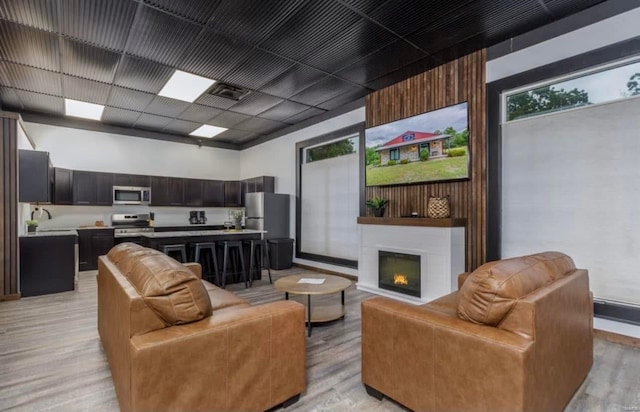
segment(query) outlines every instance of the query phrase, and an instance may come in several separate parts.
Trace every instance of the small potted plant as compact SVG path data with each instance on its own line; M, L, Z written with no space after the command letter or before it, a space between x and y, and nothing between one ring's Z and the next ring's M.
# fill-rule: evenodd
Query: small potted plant
M27 227L27 232L30 233L35 233L37 229L38 225L38 221L36 220L28 220L26 221Z
M231 212L231 216L235 226L236 231L237 230L242 230L242 220L243 214L244 214L242 210L234 210L232 211Z
M371 208L375 217L383 217L385 212L385 208L388 204L390 200L377 197L367 200L366 205Z

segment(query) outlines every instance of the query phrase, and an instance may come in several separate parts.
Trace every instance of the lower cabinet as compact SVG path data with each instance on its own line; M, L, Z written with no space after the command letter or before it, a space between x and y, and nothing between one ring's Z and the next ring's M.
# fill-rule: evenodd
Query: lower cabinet
M114 229L78 229L79 239L79 271L96 270L98 266L98 257L107 253L114 245Z

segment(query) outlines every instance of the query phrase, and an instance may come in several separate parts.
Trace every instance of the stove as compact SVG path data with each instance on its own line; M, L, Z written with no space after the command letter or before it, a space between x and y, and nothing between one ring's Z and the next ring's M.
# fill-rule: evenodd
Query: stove
M111 222L114 229L114 238L129 238L140 237L141 234L146 233L154 232L154 228L149 226L150 214L113 214L112 217Z

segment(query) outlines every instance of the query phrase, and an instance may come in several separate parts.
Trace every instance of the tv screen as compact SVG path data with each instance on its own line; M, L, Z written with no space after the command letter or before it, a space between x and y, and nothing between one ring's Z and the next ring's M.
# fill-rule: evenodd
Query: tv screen
M366 186L377 186L469 179L469 158L468 103L464 102L459 104L369 128L365 130Z

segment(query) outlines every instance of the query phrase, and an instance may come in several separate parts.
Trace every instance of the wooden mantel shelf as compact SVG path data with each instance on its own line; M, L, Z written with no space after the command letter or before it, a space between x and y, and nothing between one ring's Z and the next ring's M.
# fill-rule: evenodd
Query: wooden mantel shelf
M397 217L391 218L379 217L358 217L357 224L382 225L409 226L443 227L462 227L466 226L466 218L441 218L437 219L429 218L414 218L410 217L404 218Z

